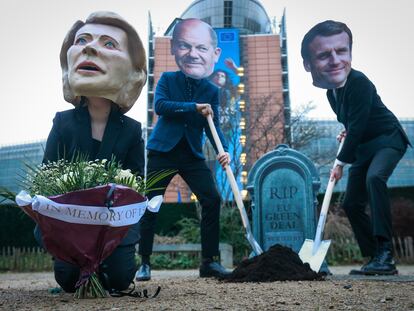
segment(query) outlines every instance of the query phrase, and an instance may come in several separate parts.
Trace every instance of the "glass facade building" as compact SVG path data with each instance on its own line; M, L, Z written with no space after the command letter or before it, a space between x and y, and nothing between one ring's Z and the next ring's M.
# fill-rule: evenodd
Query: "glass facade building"
M0 187L3 187L11 191L16 192L23 190L21 183L22 177L26 175L28 165L32 166L40 164L42 160L46 141L38 141L24 144L0 146Z
M265 10L259 1L251 0L236 0L232 1L220 0L199 0L193 2L184 12L180 18L198 18L210 24L214 28L238 28L241 34L256 34L271 33L271 22Z
M238 94L227 97L235 99L236 117L231 119L236 123L232 128L234 135L226 140L235 152L232 156L233 171L241 189L246 187L248 168L262 155L278 144L283 142L285 138L289 141L290 135L290 110L286 28L285 15L280 19L277 28L271 21L260 1L254 0L234 0L230 1L214 0L194 0L180 17L173 20L162 36L155 36L150 21L149 30L148 98L147 124L148 138L157 121L157 116L154 110L154 93L159 79L163 72L178 70L170 49L170 42L174 27L180 19L195 18L205 21L213 27L218 36L218 44L222 50L221 57L214 69L222 69L231 75L237 75L233 82ZM186 201L190 200L191 192L186 184L179 178L174 178L167 189L165 198L166 202ZM226 67L223 60L232 58L237 68L237 73ZM210 167L216 174L217 181L226 180L222 176L222 170L217 167ZM212 166L217 166L217 162L214 157L206 156ZM225 186L220 193L229 193ZM222 195L225 200L227 195Z
M315 162L318 162L317 167L319 171L321 182L320 192L324 192L326 189L329 173L333 163L338 146L336 139L337 134L343 129L343 126L335 120L313 120L314 124L317 124L321 134L319 138L310 142L301 152L305 153L310 158ZM408 147L407 151L396 167L388 182L388 186L391 188L400 187L410 187L414 186L414 148ZM399 120L412 143L414 143L414 119ZM348 172L347 165L344 170L344 176L335 187L335 191L341 192L345 191ZM320 158L322 154L325 158Z

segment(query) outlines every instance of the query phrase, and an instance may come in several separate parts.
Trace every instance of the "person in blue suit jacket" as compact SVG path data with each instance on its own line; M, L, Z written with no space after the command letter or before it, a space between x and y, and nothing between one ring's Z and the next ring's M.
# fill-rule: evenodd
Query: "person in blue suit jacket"
M342 176L343 167L346 163L351 164L343 206L354 232L363 256L371 259L359 270L352 270L350 274L383 275L398 274L393 258L392 235L392 224L390 204L387 188L387 182L397 164L405 153L409 140L397 118L383 103L374 85L363 73L351 68L352 53L352 33L346 24L337 21L327 20L316 25L306 34L302 42L302 54L305 70L311 72L314 86L328 90L327 95L329 102L339 121L344 125L345 129L338 137L338 141L346 137L342 150L337 157L336 164L330 176L338 181ZM371 210L370 217L365 210L368 202Z
M207 166L202 151L203 136L204 130L217 151L206 119L206 115L213 115L213 120L224 148L227 152L227 148L219 124L219 108L218 88L211 83L206 78L210 76L219 57L221 52L217 45L217 37L212 27L199 19L187 19L179 22L174 29L171 44L171 52L174 56L180 71L174 72L164 72L158 82L155 95L155 110L159 118L155 127L147 143L148 154L147 175L164 170L176 170L196 195L202 207L201 231L202 261L200 268L200 277L220 277L228 273L216 260L219 253L219 228L220 198L211 171ZM139 244L139 253L142 258L142 264L135 278L140 281L149 280L151 276L150 265L150 256L152 252L156 214L146 211L140 223L141 237ZM153 187L163 190L149 192L149 198L164 193L168 184L174 176L170 175ZM216 157L223 167L231 162L228 152Z

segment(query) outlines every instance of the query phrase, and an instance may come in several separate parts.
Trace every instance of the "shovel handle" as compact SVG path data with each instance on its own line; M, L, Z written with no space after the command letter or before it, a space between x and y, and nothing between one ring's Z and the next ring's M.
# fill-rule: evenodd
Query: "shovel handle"
M234 196L242 217L242 221L245 228L250 225L249 224L246 211L245 210L241 195L238 188L234 175L229 165L226 165L225 170ZM215 144L218 150L218 154L220 155L225 153L223 146L219 137L213 121L211 115L207 115L207 119Z
M331 199L333 191L336 181L329 176L329 180L326 191L324 197L321 210L319 219L316 232L314 243L314 249L313 253L319 248L320 242L321 242L325 224L326 222L327 214ZM345 139L346 138L342 138L338 150L337 155L339 154L343 146ZM333 166L334 169L336 165L336 160Z
M261 254L263 252L258 243L254 239L251 230L250 224L248 218L242 199L238 186L233 173L230 166L226 164L225 168L226 174L229 182L238 208L241 216L242 222L247 234L250 243L253 249L257 255ZM212 116L208 114L207 119L209 126L211 132L219 155L223 154L225 152L213 121Z

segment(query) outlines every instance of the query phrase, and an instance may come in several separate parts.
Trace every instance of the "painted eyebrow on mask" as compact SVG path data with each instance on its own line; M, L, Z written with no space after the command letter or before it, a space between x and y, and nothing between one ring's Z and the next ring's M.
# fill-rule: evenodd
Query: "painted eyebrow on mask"
M318 53L316 54L316 58L320 59L324 58L329 57L329 56L331 53L331 51L323 51L325 52Z
M116 47L119 47L120 45L118 41L114 38L108 35L102 35L100 36L99 37L99 41L103 41L108 40L112 41L115 43ZM85 37L92 40L93 36L91 33L84 32L86 33L81 33L76 36L75 39L75 44L79 38L85 38Z

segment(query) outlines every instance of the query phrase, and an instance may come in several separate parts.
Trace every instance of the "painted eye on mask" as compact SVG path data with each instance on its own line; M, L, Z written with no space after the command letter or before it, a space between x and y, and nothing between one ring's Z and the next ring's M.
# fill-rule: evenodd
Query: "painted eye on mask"
M191 46L187 45L189 44L182 43L178 43L177 48L178 46L178 49L182 51L186 51L191 49Z
M107 48L111 49L115 49L116 47L115 43L111 41L106 41L108 42L105 42L104 46Z
M199 46L198 45L197 50L203 53L206 53L208 50L208 48L203 46Z
M83 37L80 37L76 39L75 42L76 45L85 45L87 44L87 40Z

